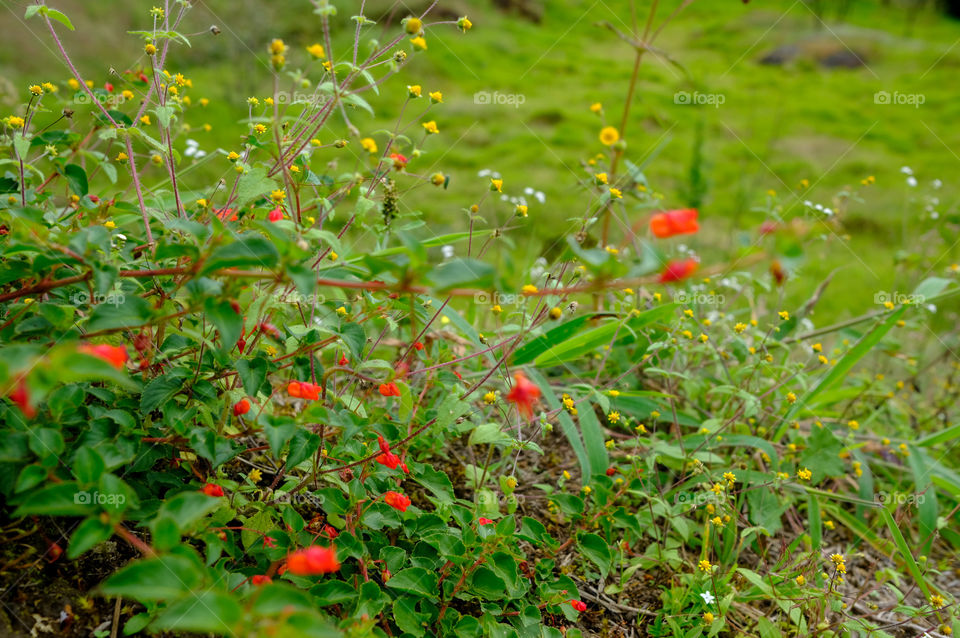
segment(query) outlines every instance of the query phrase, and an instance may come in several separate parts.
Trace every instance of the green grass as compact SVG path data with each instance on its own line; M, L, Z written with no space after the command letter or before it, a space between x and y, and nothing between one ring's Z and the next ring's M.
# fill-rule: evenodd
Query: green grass
M952 86L960 58L960 25L931 12L921 14L907 34L905 13L870 1L857 2L843 23L818 24L803 3L780 0L757 6L731 2L697 2L668 27L657 44L678 66L650 54L644 61L627 131L628 155L636 163L660 148L646 172L652 189L664 195L664 207L701 206L704 234L693 241L707 264L728 260L732 250L758 245L771 252L799 257L784 260L810 287L784 303L797 306L830 271L840 269L821 305L817 323L870 310L876 290L910 291L916 282L898 280L894 246L908 259L927 233L936 234L957 207L958 188L949 179L959 164L960 132L953 124L960 110ZM602 150L595 135L602 124L587 106L602 101L611 124L619 121L633 60L632 50L600 23L627 30L629 2L547 2L541 25L496 12L482 2L440 3L470 14L476 28L466 35L445 26L430 32L428 53L416 55L406 72L382 85L383 92L398 97L376 99L377 120L358 112L350 116L364 133L392 126L407 83L443 90L446 104L431 111L442 132L424 145L425 155L410 167L415 172L443 171L452 177L448 194L421 187L405 200L423 211L436 234L464 228L463 207L482 194L485 184L476 171L487 168L501 172L512 195L528 185L546 193L547 205L532 204L526 245L515 248L532 254L546 249L567 220L582 216L590 203L575 181L587 175L582 162ZM167 66L195 79L194 98L205 94L213 101L204 113L194 109L186 119L195 127L209 121L214 131L190 133L205 147L235 148L244 127L237 121L247 95L265 95L270 85L268 70L258 61L270 36L282 36L295 48L292 60L303 60L302 47L320 39L318 21L303 2L275 5L203 2L182 30L193 36L194 49L180 48ZM86 74L103 82L108 65L134 67L139 44L134 37L117 33L147 21L135 19L129 6L109 7L62 2L79 29L66 40ZM53 67L49 38L33 23L34 39L16 23L23 10L7 2L0 26L16 40L0 53L0 73L20 86ZM803 42L811 50L852 48L866 56L865 68L828 70L806 59L781 67L759 65L758 58L779 45ZM842 216L840 223L827 225L806 215L800 202L807 199L836 209L835 194L869 175L878 178ZM768 216L770 189L785 218L797 221L777 236L758 242L757 226ZM675 105L676 91L723 94L725 101L720 107ZM879 90L925 96L921 107L874 104L874 94ZM477 90L525 96L521 107L474 104ZM932 179L942 179L938 222L925 218L922 199ZM341 7L334 54L344 57L352 35L348 9ZM216 162L194 173L196 188L204 187L226 167ZM913 167L921 186L910 190L899 170L904 164ZM952 249L929 267L938 275L957 257ZM505 219L511 212L507 205L484 214ZM345 136L345 127L335 122L327 137ZM203 33L211 22L222 26L218 37ZM352 154L339 157L339 169L353 166ZM371 2L371 15L392 2ZM628 222L643 223L643 212L638 210ZM804 193L798 185L804 178L813 185ZM677 3L665 1L661 19ZM384 37L376 26L370 36Z

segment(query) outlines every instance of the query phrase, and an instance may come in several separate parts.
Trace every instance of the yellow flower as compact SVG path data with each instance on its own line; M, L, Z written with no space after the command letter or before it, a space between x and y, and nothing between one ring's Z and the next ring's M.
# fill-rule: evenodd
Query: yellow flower
M306 48L307 52L315 59L324 59L326 55L324 47L320 43L316 43Z
M698 338L702 343L706 343L709 339L708 335L701 333Z
M422 87L419 85L407 85L408 95L412 98L417 98L421 97L422 93Z
M661 416L659 412L655 410L653 411L651 411L650 416L652 419L656 419L660 417Z
M135 95L132 91L128 90L123 90L121 93L122 97L127 101L134 99Z
M17 116L10 116L4 119L4 121L7 126L11 128L24 128L25 124L24 118Z
M341 306L336 309L336 313L342 316L346 316L347 312L346 308L343 306Z
M232 151L228 153L227 158L230 161L234 161L239 160L240 156L237 152L233 151Z
M159 165L163 164L163 160L162 156L158 154L154 154L153 156L152 154L151 160L155 165Z
M739 323L736 323L734 327L734 331L738 334L742 333L746 330L747 326L746 324L738 322Z
M282 189L272 190L270 197L273 202L277 203L281 203L286 199L286 195L285 190Z
M622 199L622 194L620 190L612 187L608 189L611 196L611 198L618 199Z
M435 91L428 94L430 98L433 103L443 103L443 96L441 91Z
M255 97L249 97L247 100L248 104L252 106L258 106L259 104L259 99Z
M859 429L859 425L858 421L854 420L849 420L847 424L850 429L855 430Z
M500 315L498 314L502 313L502 308L499 304L495 304L495 305L491 307L491 312L495 314L496 315Z
M560 307L555 307L550 310L549 315L551 319L556 320L560 319L562 316L562 311Z
M116 224L112 221L108 221L103 224L103 226L109 229L114 229L116 228Z
M408 17L404 22L404 27L406 32L411 35L417 35L423 33L423 23L419 18L415 17Z
M150 116L145 114L140 118L140 122L144 125L150 126L149 125L151 124L151 120Z
M528 215L528 206L524 205L518 204L515 209L516 216L527 217Z
M198 206L202 208L206 208L208 204L208 203L207 199L202 198L197 200L196 201L197 206Z
M530 284L525 284L521 289L522 293L527 294L534 294L538 292L537 286Z
M780 311L778 314L781 319L784 320L788 320L790 316L788 311Z
M720 483L714 483L714 484L711 488L711 489L715 494L719 494L723 492L724 488L724 486Z
M362 139L360 143L363 149L367 151L372 154L377 153L378 148L376 143L373 138L368 137Z
M436 122L432 120L428 122L422 123L423 128L425 129L428 134L435 134L439 133L439 131Z
M115 159L120 162L125 161L129 158L128 157L127 154L123 152L119 152Z
M713 623L715 619L714 615L711 612L707 612L702 615L703 621L707 624L711 624Z
M802 587L805 583L805 577L801 574L802 575L798 575L795 579L796 584Z
M262 134L266 132L267 130L267 126L259 123L254 126L254 132L257 134Z
M29 90L33 96L42 96L44 91L40 85L30 85Z
M147 43L144 48L145 53L149 56L152 56L156 54L157 50L156 46L151 43Z
M67 80L67 84L71 89L75 91L79 89L80 85L78 81L74 78L71 78Z
M436 186L443 186L446 182L446 177L442 172L436 172L431 177L431 183Z
M812 476L812 472L806 468L802 468L804 469L798 470L797 475L799 479L804 480L810 480Z
M259 483L262 479L262 472L257 468L255 468L248 473L248 478L254 483Z
M507 478L505 482L508 488L513 489L518 485L517 479L516 478L511 476L512 477Z
M595 180L597 184L602 185L606 185L608 182L608 177L606 173L602 172L594 175Z
M708 560L704 559L699 561L698 568L703 572L708 572L712 569L712 565Z
M207 107L209 104L210 100L207 98L202 98L198 101L202 107Z
M491 179L490 190L495 192L502 193L502 189L503 181L502 179Z
M938 594L933 594L935 595L931 595L929 600L931 605L934 609L939 609L945 606L945 601L942 596Z
M311 139L310 144L315 147L318 147L322 145L321 141L318 139L315 138Z
M570 471L564 470L562 474L563 478L566 480L570 480L571 476L569 472Z
M471 21L465 16L458 18L457 26L460 30L465 32L471 29L473 25Z
M792 392L788 392L786 396L786 401L791 404L795 403L797 399L797 398L796 394Z
M607 415L608 417L608 421L611 423L618 423L620 420L620 413L616 411L612 411Z
M619 141L620 137L618 130L615 127L607 126L600 131L599 138L602 143L607 146L613 145Z
M411 45L416 49L420 50L424 50L428 49L426 40L423 37L419 36L410 40Z
M723 478L730 483L732 483L736 481L736 475L733 473L728 471L723 474Z
M590 106L590 108L591 112L595 113L599 113L603 108L602 103L598 102L594 103Z
M57 86L50 82L44 82L41 86L44 91L49 93L53 93L57 91Z
M489 391L484 395L483 399L486 404L491 405L496 402L496 395L494 391Z
M277 39L272 40L268 47L268 51L273 55L282 55L286 53L287 47L282 39L277 38Z

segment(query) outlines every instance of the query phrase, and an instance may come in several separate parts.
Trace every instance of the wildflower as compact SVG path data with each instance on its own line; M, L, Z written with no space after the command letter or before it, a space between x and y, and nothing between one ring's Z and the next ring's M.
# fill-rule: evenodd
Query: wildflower
M777 313L782 320L787 321L790 317L789 312L784 310Z
M8 396L12 402L16 404L20 410L27 419L31 419L36 416L36 411L32 404L30 396L29 390L24 379L21 377L16 383L14 388Z
M609 187L609 192L611 196L611 198L616 199L622 199L622 193L619 189L611 187L610 189Z
M522 371L519 371L514 374L515 383L511 390L507 396L507 400L516 404L520 414L529 420L533 415L533 405L539 400L541 393L540 388L534 383L530 381Z
M431 183L436 186L443 186L446 182L446 177L442 172L436 172L431 177Z
M255 133L259 135L264 134L267 130L267 126L261 123L257 123L253 128Z
M709 339L708 335L701 333L698 338L702 343L706 343Z
M602 172L594 175L595 181L598 185L606 185L608 182L608 176L606 172Z
M603 105L599 102L594 102L596 103L591 104L590 109L591 112L596 113L600 113L603 109Z
M296 398L301 398L307 400L318 400L320 395L320 387L319 385L306 382L292 381L287 387L287 391L290 396Z
M306 48L306 50L313 58L318 59L322 59L326 58L326 55L324 47L320 43L316 43Z
M85 344L78 347L79 352L102 359L114 367L121 370L123 369L128 359L128 354L125 346L113 346L105 344L95 345L89 345Z
M723 492L724 488L723 484L719 483L714 483L714 484L711 489L711 490L715 494L719 494Z
M435 134L439 133L439 131L436 122L431 120L430 122L422 123L422 127L425 129L428 134Z
M724 472L723 477L727 482L731 484L735 482L736 480L736 475L732 472Z
M798 575L795 579L796 584L802 587L805 583L805 577L801 574L802 575Z
M855 430L859 429L859 425L858 421L854 420L849 420L847 424L850 429Z
M418 17L408 17L403 23L406 32L411 35L417 35L423 33L423 23Z
M458 18L457 24L458 28L463 32L470 30L473 26L471 21L465 16Z
M416 49L420 50L424 50L428 49L426 40L422 36L418 36L410 40L411 45Z
M710 612L706 612L702 615L703 621L707 624L711 624L713 623L715 619L714 615Z
M512 477L507 478L506 480L506 484L509 489L515 489L518 484L516 478L511 476Z
M149 43L144 46L144 51L148 56L152 56L156 54L157 50L156 45Z
M667 283L676 282L690 277L698 267L698 263L695 259L690 258L682 260L674 260L670 261L660 275L659 280L660 283Z
M796 402L797 398L796 394L792 392L788 392L785 398L788 403L792 404Z
M839 573L846 573L845 559L842 554L835 553L830 556L830 561L834 564L836 568Z
M220 497L224 496L224 492L221 486L214 484L210 483L206 483L201 490L205 495L212 497Z
M443 96L441 91L435 91L428 94L430 98L432 103L443 103Z
M400 467L404 473L409 473L407 466L397 455L392 452L384 437L378 435L378 444L382 453L376 459L377 462L391 469L396 469Z
M717 516L710 520L712 524L717 527L722 527L724 523L723 524L723 519L722 519L718 516Z
M580 600L572 599L569 602L574 609L579 612L585 612L587 608L586 604Z
M562 316L562 309L558 307L554 307L549 311L549 315L551 319L556 320L560 319Z
M347 309L343 306L339 306L336 310L337 315L346 316L347 314Z
M704 559L699 561L698 566L701 572L708 572L713 568L709 560Z
M797 477L802 480L810 480L812 476L812 472L806 468L797 471Z
M741 334L742 333L746 330L747 326L746 324L739 322L734 325L734 330L737 334Z
M650 221L650 230L657 238L668 238L676 235L696 233L699 229L697 209L690 208L668 211L654 215Z
M521 288L521 292L528 295L532 294L536 294L538 291L537 287L531 284L526 284Z
M368 138L363 138L360 142L362 148L368 152L372 154L377 153L378 148L376 142L373 138L367 137Z
M389 156L394 165L394 168L399 171L404 169L408 162L408 159L404 155L397 153L393 153Z
M498 315L502 313L502 308L499 304L495 304L495 305L491 307L491 312L496 315Z
M610 146L619 141L620 137L618 130L615 127L607 126L600 131L599 138L603 145Z
M481 527L482 526L493 524L493 520L487 518L481 517L478 519L478 523Z
M654 410L655 411L651 411L650 415L651 419L656 419L660 417L661 415L658 411Z
M408 85L407 88L409 97L413 98L417 98L421 97L422 91L422 87L419 85Z
M145 114L140 118L140 122L144 125L148 126L151 124L151 120L150 116Z
M935 594L930 596L929 602L934 609L940 609L945 606L945 601L943 597L939 594Z
M268 576L264 575L255 575L251 577L251 582L254 586L258 586L271 583L272 579Z
M270 199L275 202L278 203L282 202L286 199L286 195L285 191L281 189L277 189L272 191L270 195Z
M396 383L390 382L379 385L379 390L380 394L386 397L395 396L401 396L399 389Z
M234 416L241 416L248 413L250 409L250 403L247 398L242 399L233 406L233 412Z
M340 569L340 564L337 559L335 547L311 546L305 549L298 550L289 556L286 564L287 570L296 575L305 576L323 574L335 572Z
M527 217L528 215L528 206L520 204L518 204L515 209L516 216Z
M492 391L488 391L483 397L484 402L488 405L492 405L496 400L496 394Z
M4 123L11 128L20 129L24 128L25 122L24 118L17 116L10 116L4 119Z
M410 499L407 497L394 491L389 491L384 494L384 500L388 505L401 512L405 512L411 503Z
M30 93L34 96L42 96L44 92L42 87L39 85L31 85L29 88Z

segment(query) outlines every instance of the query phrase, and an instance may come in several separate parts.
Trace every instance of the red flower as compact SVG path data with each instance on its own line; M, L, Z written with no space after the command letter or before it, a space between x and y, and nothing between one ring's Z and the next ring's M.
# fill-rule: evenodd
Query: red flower
M386 397L394 396L398 397L401 396L400 391L396 383L391 382L379 385L379 391L382 395Z
M233 414L236 416L240 416L245 414L249 412L250 408L250 402L246 398L242 399L233 406Z
M609 476L613 476L616 472L617 471L615 467L611 467L606 470L606 475Z
M112 83L108 82L104 85L105 90L112 93L114 91L114 87Z
M214 484L208 483L204 485L201 491L205 494L212 497L220 497L224 496L224 492L221 486Z
M238 216L234 209L230 208L223 208L221 209L213 209L214 214L218 216L222 221L226 221L230 222L238 220Z
M378 443L382 453L376 459L377 462L391 469L395 469L399 466L406 473L410 473L405 463L403 463L399 457L391 451L389 445L382 435L378 437Z
M269 536L264 536L263 541L263 548L274 548L276 547L275 543L275 539Z
M329 539L334 539L340 534L335 528L328 524L324 524L324 532Z
M20 378L17 382L15 387L8 397L16 404L27 419L33 419L36 415L36 411L30 402L29 391L23 378Z
M654 215L650 221L650 228L653 234L659 238L668 238L676 235L696 233L699 229L698 220L698 210L692 209L684 209L668 211Z
M572 599L569 601L573 608L579 612L585 612L587 608L586 604L579 600L575 599Z
M244 350L246 346L245 333L245 326L242 330L241 335L237 342L237 347L240 354L243 354Z
M507 400L516 404L520 414L529 420L533 415L533 406L539 399L541 395L540 389L537 385L530 381L521 370L514 374L515 384L507 396Z
M315 384L304 382L293 381L289 384L287 389L288 393L291 397L300 398L307 400L318 400L320 395L320 386Z
M113 346L105 344L95 345L83 344L78 347L78 351L101 359L118 369L123 369L128 359L127 351L125 346Z
M305 549L298 550L289 556L286 564L287 570L296 575L305 576L337 572L340 568L340 564L337 559L335 547L311 546Z
M786 274L784 270L780 261L776 259L771 263L770 271L775 280L778 285L782 285L786 278Z
M777 231L778 227L777 223L773 221L767 220L762 223L760 227L759 231L761 235L766 235L771 234Z
M255 575L251 578L251 582L254 586L258 586L271 583L272 579L268 576L264 575Z
M395 169L399 171L404 169L409 160L403 155L398 153L391 153L389 157L393 161Z
M349 361L345 355L341 355L340 359L338 361L338 365L341 366L345 366L349 364Z
M389 491L384 494L384 500L387 504L401 512L405 512L411 503L410 499L407 497L394 491Z
M493 524L494 521L490 519L482 517L478 519L478 523L481 527L482 526Z
M421 351L424 349L424 345L420 342L419 341L414 344L414 348L419 351Z
M283 211L279 207L270 211L268 217L269 221L274 222L279 221L283 219Z
M698 267L698 263L695 259L689 258L684 260L674 260L669 262L659 277L659 283L668 283L682 280L692 275Z

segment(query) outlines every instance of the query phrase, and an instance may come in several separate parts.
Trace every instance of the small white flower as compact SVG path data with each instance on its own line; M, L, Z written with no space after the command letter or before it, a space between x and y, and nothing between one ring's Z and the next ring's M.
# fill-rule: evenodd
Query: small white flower
M538 191L534 193L534 197L538 200L538 202L542 204L546 202L546 198L545 194L541 191Z
M803 203L805 207L810 208L811 208L814 206L812 202L809 200L805 200Z
M935 189L940 189L942 186L942 181L939 179L934 179L932 183L932 188Z
M912 175L913 173L912 169L908 166L903 166L900 170L902 174L908 175Z
M828 216L832 216L834 214L831 208L824 208L823 211L824 214Z
M441 249L442 254L445 259L451 259L454 255L454 247L451 245L444 245Z
M911 175L906 179L908 186L913 187L917 187L918 183L917 179Z
M700 594L700 596L703 600L705 604L709 605L715 603L715 598L710 591L705 591Z

